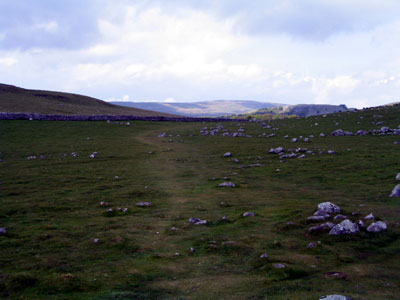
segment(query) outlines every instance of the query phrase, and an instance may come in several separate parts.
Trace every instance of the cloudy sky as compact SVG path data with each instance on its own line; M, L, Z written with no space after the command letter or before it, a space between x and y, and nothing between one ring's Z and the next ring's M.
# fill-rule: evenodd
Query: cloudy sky
M194 101L220 99L246 99L293 104L302 103L346 104L353 107L375 106L400 100L400 0L170 0L0 0L0 82L28 88L74 92L106 100L153 101Z

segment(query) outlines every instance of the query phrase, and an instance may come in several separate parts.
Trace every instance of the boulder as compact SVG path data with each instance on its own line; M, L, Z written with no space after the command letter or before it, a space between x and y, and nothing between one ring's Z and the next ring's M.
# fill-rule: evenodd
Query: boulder
M332 213L339 213L341 212L341 208L338 206L330 202L323 202L318 204L318 211L325 212L329 214Z
M334 227L336 225L330 222L328 222L326 223L309 228L308 232L311 234L315 234L328 231Z
M245 214L244 212L242 216L245 217L251 216L255 216L255 213L253 212L245 212Z
M329 295L320 297L319 300L352 300L352 298L345 296L334 294L333 295Z
M137 205L135 206L142 207L148 207L152 205L150 202L139 202L135 204Z
M392 192L389 197L400 197L400 184L399 184L397 185L396 185L392 191Z
M203 225L207 224L207 221L206 220L202 220L198 218L194 217L193 217L189 219L189 223L196 225Z
M307 218L307 221L314 222L324 221L326 217L324 216L311 216Z
M371 220L375 219L375 215L374 217L373 213L371 213L369 214L363 218L367 220Z
M359 228L357 224L354 223L347 219L336 225L330 230L329 235L334 235L353 234L359 232Z
M220 184L219 183L218 187L228 187L235 188L236 186L237 185L232 182L224 182Z
M387 226L386 223L381 221L377 221L368 226L367 231L370 232L377 233L382 231L387 230Z

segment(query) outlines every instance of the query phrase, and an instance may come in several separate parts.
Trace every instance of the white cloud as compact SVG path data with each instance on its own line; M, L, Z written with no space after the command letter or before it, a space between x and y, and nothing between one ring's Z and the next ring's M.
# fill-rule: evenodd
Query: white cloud
M14 57L7 57L1 58L0 56L0 64L2 65L6 65L4 66L10 67L18 63L18 59Z
M38 29L40 29L50 33L56 33L58 30L58 23L55 21L48 21L50 22L40 23L35 26Z

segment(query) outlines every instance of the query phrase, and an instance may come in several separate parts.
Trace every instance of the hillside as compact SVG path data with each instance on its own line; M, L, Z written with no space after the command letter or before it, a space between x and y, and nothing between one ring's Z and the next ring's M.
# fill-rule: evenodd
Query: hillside
M259 109L268 107L269 108L276 107L282 104L269 103L246 100L214 100L210 101L192 102L177 103L155 102L110 102L110 103L123 106L158 111L166 113L176 114L194 117L206 117L226 115L239 114L252 112Z
M1 163L0 224L0 297L6 299L60 299L83 300L151 299L307 299L322 299L323 295L341 294L354 299L399 299L400 285L400 203L398 197L388 197L398 182L396 175L400 172L398 158L400 143L400 106L383 107L302 118L289 118L264 122L189 123L183 122L135 122L130 126L112 122L56 122L0 121ZM316 209L323 202L332 202L340 208L327 215ZM353 234L335 234L342 223L355 225ZM373 233L367 229L380 221L388 225L385 231ZM218 187L225 182L232 182L236 187Z
M10 85L0 84L0 112L12 112L31 113L50 114L73 115L124 115L147 116L172 116L165 113L134 108L123 107L111 104L104 101L86 96L75 94L51 91L33 90L25 89Z

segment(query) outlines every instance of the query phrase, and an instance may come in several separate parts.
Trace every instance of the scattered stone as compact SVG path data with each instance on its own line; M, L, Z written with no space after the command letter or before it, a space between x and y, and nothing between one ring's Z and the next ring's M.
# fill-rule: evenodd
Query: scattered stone
M294 226L297 224L294 222L290 221L285 224L288 226Z
M6 228L2 227L1 229L0 227L0 235L5 235L7 232Z
M98 238L94 238L93 241L93 243L98 243L99 241L99 239Z
M232 153L231 152L227 152L222 156L225 157L232 157Z
M331 229L336 225L330 222L328 222L326 223L309 228L308 232L311 234L317 234L323 232L329 231Z
M255 213L253 212L245 212L245 214L244 212L242 216L244 217L255 216Z
M152 205L150 202L139 202L135 204L137 205L135 206L142 207L148 207Z
M196 252L194 251L196 250L192 247L188 250L192 253Z
M326 137L326 134L322 133L321 132L319 136L322 137Z
M277 263L273 264L273 267L277 269L281 269L286 268L286 265L281 263Z
M218 187L228 187L235 188L236 186L236 184L232 182L224 182L220 184L219 183Z
M337 154L337 152L333 150L328 150L327 153L333 155L333 154Z
M271 148L269 151L269 153L279 154L285 151L286 150L282 147L279 147L275 148Z
M360 219L357 223L360 229L361 228L365 228L365 225L363 221L361 220Z
M339 213L341 212L341 208L338 206L330 202L323 202L318 204L318 211L320 211L328 213Z
M400 174L399 172L396 176L396 180L400 180Z
M109 212L113 212L113 210L114 209L110 208L106 211Z
M221 221L225 221L223 222L228 221L227 217L225 216L224 216L221 218Z
M308 221L315 222L323 221L327 218L324 216L311 216L307 218Z
M121 211L124 213L128 211L128 208L125 208Z
M368 214L368 215L364 217L364 219L369 220L374 220L375 219L375 215L374 217L373 213L372 213Z
M178 231L179 229L175 227L172 227L168 230L173 231Z
M382 231L387 230L387 226L386 223L381 221L377 221L368 226L367 231L370 232L377 233Z
M239 163L241 161L239 159L235 158L232 160L236 163Z
M304 141L304 142L309 143L310 141L310 139L309 138L305 138Z
M203 225L207 224L207 221L206 220L202 220L198 218L194 217L193 217L189 219L189 223L196 225Z
M291 142L297 142L299 140L297 138L293 138L292 137Z
M316 247L318 245L314 242L311 242L307 245L307 249L311 249Z
M327 278L338 279L342 279L346 280L348 279L348 275L346 273L340 272L326 272L325 275Z
M269 257L267 253L264 253L260 255L261 260L262 259L265 259Z
M400 184L398 185L396 185L392 191L392 192L389 197L400 197Z
M334 217L334 220L342 220L347 219L347 217L341 214L337 215Z
M168 133L164 132L159 135L157 136L160 138L165 137L168 135L166 134Z
M109 203L104 201L102 201L99 203L101 207L102 205L104 207L109 205Z
M352 298L340 295L335 294L333 295L329 295L320 297L319 300L352 300Z
M357 224L354 223L347 219L336 225L330 230L329 235L334 235L353 234L359 232L359 228Z

